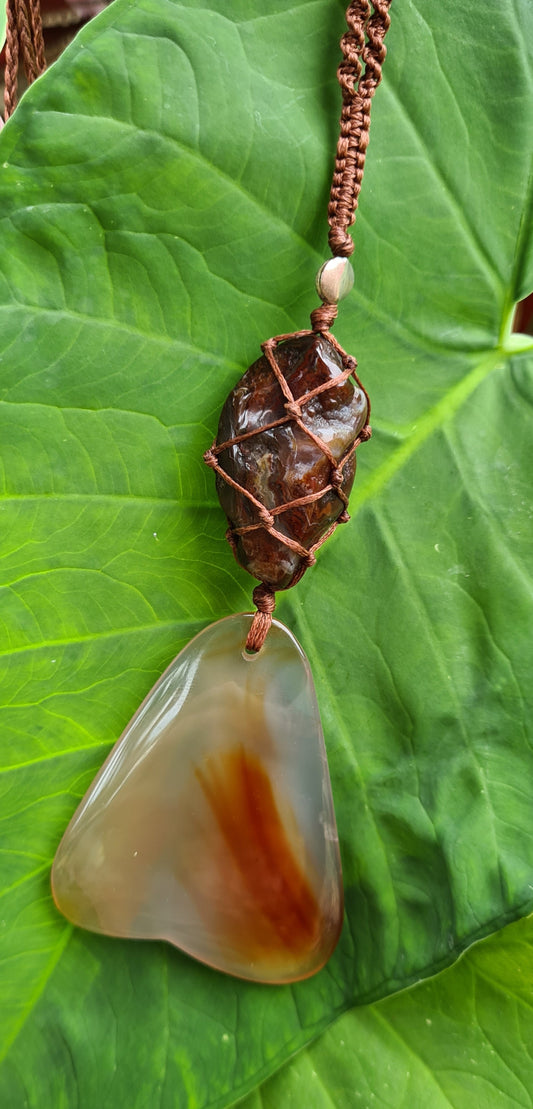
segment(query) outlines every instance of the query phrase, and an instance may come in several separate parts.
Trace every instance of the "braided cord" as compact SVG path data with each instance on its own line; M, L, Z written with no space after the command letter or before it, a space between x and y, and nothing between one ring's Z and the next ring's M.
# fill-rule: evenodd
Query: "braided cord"
M4 115L6 120L11 116L16 107L18 96L18 77L19 62L21 58L29 85L45 70L46 66L40 4L40 0L7 0L7 13L4 91Z
M355 247L347 229L354 223L363 175L369 136L371 100L381 80L382 66L386 52L384 38L390 23L389 9L392 0L352 0L346 12L347 31L343 36L340 44L344 58L338 69L337 74L342 93L342 106L340 130L328 209L329 243L334 256L350 257Z

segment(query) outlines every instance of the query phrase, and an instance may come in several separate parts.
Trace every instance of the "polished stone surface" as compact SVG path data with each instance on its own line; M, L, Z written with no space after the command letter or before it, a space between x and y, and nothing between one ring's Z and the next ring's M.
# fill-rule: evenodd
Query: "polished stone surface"
M326 755L311 673L305 656L289 630L275 620L260 654L247 656L243 648L252 617L240 614L212 624L186 646L153 688L115 746L75 814L59 846L52 871L52 889L57 906L75 925L120 937L165 939L212 967L243 978L270 983L290 982L312 975L324 965L337 943L343 916L342 880L337 836Z
M316 286L317 292L322 301L329 304L336 304L350 293L354 283L354 271L348 258L342 257L334 257L323 263L316 276Z
M220 452L218 461L224 471L269 509L318 491L330 483L331 466L325 455L295 422L291 422L267 431L262 431ZM286 416L284 395L264 355L249 368L227 398L221 414L217 438L218 445ZM326 443L337 463L345 456L367 419L368 411L366 396L352 378L320 394L303 405L303 418L308 427ZM341 358L331 343L320 334L311 334L279 344L275 356L296 400L326 381L334 380L343 370ZM261 527L236 537L236 556L241 565L260 580L277 589L287 588L302 568L303 558ZM343 502L331 488L320 499L276 516L275 529L309 549L325 534L345 508ZM217 474L217 493L230 524L236 529L258 521L257 508ZM356 463L354 454L343 468L342 492L348 497L353 484Z

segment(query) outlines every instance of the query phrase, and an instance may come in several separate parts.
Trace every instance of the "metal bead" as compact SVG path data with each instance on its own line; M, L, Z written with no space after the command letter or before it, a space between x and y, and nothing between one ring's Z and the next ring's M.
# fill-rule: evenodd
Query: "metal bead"
M323 303L334 304L348 295L354 285L354 274L353 269L348 259L344 257L334 257L323 264L316 275L316 290Z

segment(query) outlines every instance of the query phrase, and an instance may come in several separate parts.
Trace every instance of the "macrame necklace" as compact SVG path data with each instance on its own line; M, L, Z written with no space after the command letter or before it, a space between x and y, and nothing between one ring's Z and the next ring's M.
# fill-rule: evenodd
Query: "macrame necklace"
M316 286L322 303L311 315L311 329L277 336L262 344L263 355L249 368L225 401L216 440L204 457L216 476L217 492L229 523L227 535L238 562L260 581L253 594L256 613L229 616L206 628L180 653L157 682L114 747L67 828L54 860L51 885L57 906L76 925L115 936L165 939L212 967L239 977L265 983L285 983L308 977L323 966L336 946L343 920L342 873L328 767L310 666L290 630L273 618L276 591L293 587L315 560L315 551L347 517L347 502L355 475L355 449L370 436L368 396L356 373L356 363L330 334L339 301L352 287L350 224L354 222L368 141L371 99L380 80L391 0L354 0L347 9L348 30L341 40L343 59L338 71L343 99L340 133L328 212L332 258L319 269Z

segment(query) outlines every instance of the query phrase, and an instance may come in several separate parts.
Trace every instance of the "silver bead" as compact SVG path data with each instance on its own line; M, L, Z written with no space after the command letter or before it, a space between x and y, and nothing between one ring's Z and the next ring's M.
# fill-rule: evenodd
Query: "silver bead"
M344 257L334 257L323 264L316 275L316 289L320 298L324 303L335 304L347 296L353 287L354 281L354 272L349 260Z

